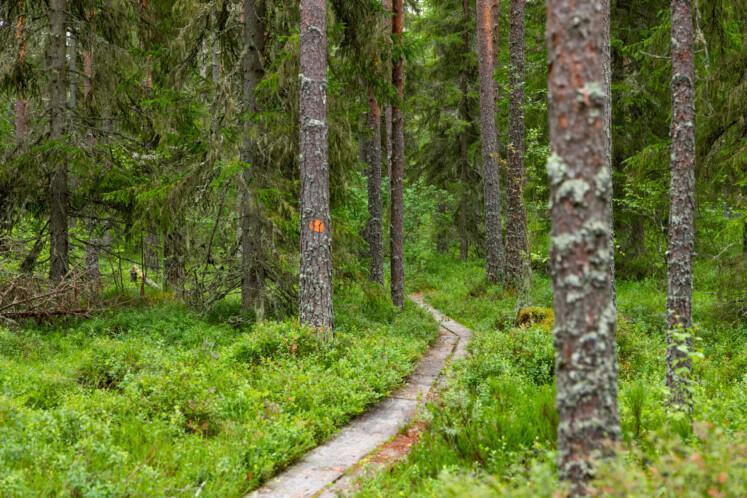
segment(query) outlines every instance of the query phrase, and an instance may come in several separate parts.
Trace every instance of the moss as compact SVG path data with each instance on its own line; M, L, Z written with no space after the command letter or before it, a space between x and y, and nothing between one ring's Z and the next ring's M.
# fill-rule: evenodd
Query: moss
M554 313L552 309L543 307L531 306L522 308L517 312L516 321L516 326L524 328L529 327L536 324L540 329L551 332L554 326Z

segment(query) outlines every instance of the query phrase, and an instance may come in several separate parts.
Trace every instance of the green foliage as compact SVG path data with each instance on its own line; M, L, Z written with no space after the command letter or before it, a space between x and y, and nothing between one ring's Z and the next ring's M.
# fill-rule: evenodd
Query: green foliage
M409 304L401 314L387 302L385 293L376 286L359 286L339 283L336 338L330 343L322 342L314 331L302 328L293 321L259 323L247 328L212 322L181 306L166 304L117 311L95 318L74 323L0 330L0 469L0 495L11 497L63 494L77 496L171 496L176 495L241 496L333 434L344 423L398 386L435 335L436 327L430 318Z
M481 260L462 263L443 256L432 256L423 263L424 270L412 285L427 292L428 301L448 315L473 328L476 334L470 347L470 356L451 369L448 388L440 400L432 405L427 418L430 426L404 462L363 482L359 496L477 496L556 497L569 495L556 478L554 449L557 423L553 381L554 354L552 336L540 322L521 327L514 326L514 299L499 288L485 285ZM707 289L695 293L695 315L698 326L694 363L695 432L688 418L668 407L668 394L664 386L664 298L660 281L651 279L639 282L618 280L618 329L619 407L624 439L617 456L600 469L595 487L599 496L710 496L738 497L743 496L747 423L742 407L747 395L745 327L713 313L719 303ZM550 304L549 280L536 274L528 301L539 309Z

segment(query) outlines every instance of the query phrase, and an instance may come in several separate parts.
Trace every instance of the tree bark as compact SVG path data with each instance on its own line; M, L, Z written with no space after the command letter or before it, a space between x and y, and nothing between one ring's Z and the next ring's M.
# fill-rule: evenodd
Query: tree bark
M692 259L694 247L695 129L695 104L694 100L695 76L693 43L692 0L671 0L672 22L672 117L671 132L672 144L670 168L671 172L670 194L671 202L668 231L667 349L666 360L667 365L666 384L670 390L671 402L677 407L689 411L693 410L690 392L691 362L686 351L691 345L690 336L692 325Z
M326 73L327 69L326 0L301 0L300 6L301 18L300 43L300 114L301 230L300 303L300 319L302 324L313 326L326 335L333 327L332 290L332 266L329 197L328 136L326 96L327 88Z
M16 24L15 36L17 47L17 60L19 65L24 65L26 61L27 51L25 32L26 25L25 4L25 0L18 0L18 6L19 12ZM27 102L23 97L19 96L16 100L15 105L15 120L16 144L22 147L25 143L27 138L28 130Z
M608 192L609 198L608 204L610 228L609 250L611 255L609 271L612 284L610 288L613 303L616 307L616 278L615 257L614 203L613 162L612 123L612 64L611 41L611 21L610 17L611 5L611 0L601 0L601 4L605 14L603 28L603 42L602 49L603 55L604 89L609 98L606 102L604 114L604 127L606 138L606 154L611 176L610 188ZM616 347L614 341L611 346Z
M467 261L469 253L469 241L467 225L467 218L469 203L469 131L465 126L460 135L460 192L461 197L459 206L458 219L460 242L460 260ZM464 63L460 80L461 99L459 109L461 120L465 123L470 123L469 106L469 85L470 77L468 66ZM470 27L470 19L469 0L462 0L462 7L463 20L462 25L463 29L462 36L463 49L465 53L471 50Z
M480 118L484 189L485 197L486 259L487 280L496 284L504 275L504 255L502 237L498 157L497 133L495 100L494 63L492 0L477 0L478 56L480 79Z
M244 133L241 150L241 160L246 164L241 179L241 234L242 256L242 309L254 311L259 320L264 313L263 296L264 277L261 262L261 253L262 229L258 205L255 194L257 162L256 145L252 133L254 116L258 110L255 94L256 88L263 76L261 57L264 46L264 32L260 13L257 9L255 0L243 0L243 22L245 51L243 61L243 95Z
M557 403L559 419L558 434L558 463L560 477L570 483L572 496L589 494L589 483L594 474L594 460L611 452L611 443L620 438L616 382L615 351L608 346L614 342L616 313L610 290L612 284L609 273L610 247L609 192L611 182L604 126L604 110L610 96L605 93L603 58L605 8L598 2L576 2L572 0L548 0L547 36L549 65L549 114L552 153L547 165L551 189L552 237L551 260L554 293Z
M509 45L510 58L509 75L510 92L509 111L509 128L507 194L506 272L506 282L511 288L526 290L529 276L529 252L527 236L526 217L523 195L523 188L525 180L524 157L525 145L524 96L525 74L524 36L525 0L510 0L510 22Z
M392 157L392 133L393 127L391 103L387 102L383 112L384 122L384 134L385 154L384 158L386 162L386 176L391 179ZM392 69L392 48L390 35L392 30L392 0L382 0L382 5L385 12L385 21L384 28L388 39L385 51L385 70L390 73Z
M50 139L59 141L65 133L67 77L66 70L66 0L50 0L50 11L51 33L49 62L50 86ZM50 211L50 278L57 281L63 279L68 272L68 167L63 153L55 146L52 161L58 163L53 171L48 191Z
M392 150L391 195L391 236L391 292L393 304L401 309L404 305L404 256L403 252L404 236L404 193L403 188L405 153L404 130L404 119L402 107L404 103L404 58L402 50L404 26L404 7L403 0L394 0L393 9L392 35L393 41L397 48L393 64L392 80L398 97L392 108L392 133L393 137Z
M187 251L185 245L185 239L182 230L183 220L175 219L172 222L172 227L166 231L164 239L164 280L166 289L175 291L176 295L181 298L184 296L184 283L186 278L185 257Z
M376 97L371 89L369 99L368 127L369 134L366 154L368 166L368 200L369 220L367 232L371 262L369 279L374 282L384 285L384 260L382 226L383 211L381 194L382 168L381 133L381 112Z

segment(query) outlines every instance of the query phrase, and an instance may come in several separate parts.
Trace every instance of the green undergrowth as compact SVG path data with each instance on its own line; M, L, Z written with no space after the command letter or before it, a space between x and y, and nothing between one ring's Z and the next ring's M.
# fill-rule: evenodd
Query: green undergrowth
M475 331L470 357L453 365L448 389L426 414L431 424L406 460L362 483L360 497L458 497L509 496L518 497L565 496L556 476L554 458L557 418L555 407L553 338L544 309L553 306L548 276L534 275L528 299L523 300L533 307L522 315L538 315L540 319L518 326L516 298L499 287L486 285L481 261L458 262L446 257L434 257L424 262L412 286L425 292L429 303ZM663 385L665 341L664 336L664 282L649 280L637 282L618 282L618 308L619 403L624 439L618 457L601 468L596 486L597 495L646 497L703 496L737 497L747 495L747 347L747 325L720 315L713 293L699 290L695 295L695 319L698 324L696 345L704 357L694 359L698 382L695 388L695 430L666 408Z
M62 327L40 326L0 331L0 497L53 496L106 497L201 496L222 497L241 496L330 436L343 424L397 387L437 333L432 319L409 303L401 314L390 305L384 289L349 285L336 293L336 338L330 343L321 342L315 333L291 321L262 323L244 327L232 326L214 316L204 317L172 303L124 309Z

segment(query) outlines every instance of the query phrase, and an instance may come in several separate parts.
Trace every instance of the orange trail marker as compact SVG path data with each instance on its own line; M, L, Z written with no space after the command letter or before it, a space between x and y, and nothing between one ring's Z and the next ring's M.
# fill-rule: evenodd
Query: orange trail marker
M323 221L318 219L313 219L315 220L311 220L309 224L309 228L314 232L319 233L323 233L325 230L325 225Z

